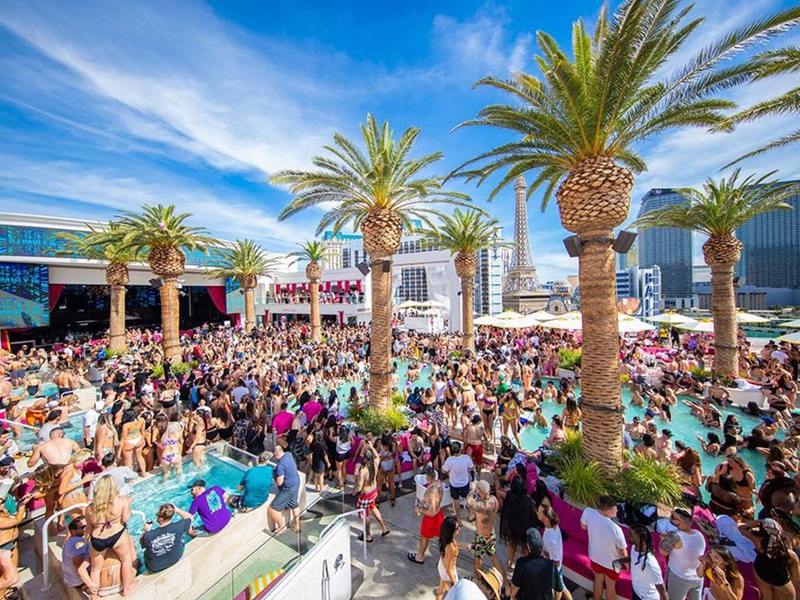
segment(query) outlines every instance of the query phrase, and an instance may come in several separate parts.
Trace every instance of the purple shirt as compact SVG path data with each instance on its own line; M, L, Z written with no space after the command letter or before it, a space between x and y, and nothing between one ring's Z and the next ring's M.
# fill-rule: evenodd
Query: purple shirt
M273 430L276 435L281 435L287 432L291 427L293 420L293 415L287 411L281 411L274 416L272 422Z
M194 499L189 510L190 514L198 514L202 522L204 529L210 534L214 534L220 531L227 525L231 518L231 514L228 509L224 499L224 490L217 486L213 486Z
M314 420L317 415L321 412L323 408L322 404L314 400L304 403L303 410L307 417L307 421L310 422Z

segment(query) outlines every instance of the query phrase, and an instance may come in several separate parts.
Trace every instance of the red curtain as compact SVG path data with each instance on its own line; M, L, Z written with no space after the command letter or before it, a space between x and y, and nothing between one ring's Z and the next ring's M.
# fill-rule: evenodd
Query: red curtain
M325 292L328 293L331 291L332 282L331 281L327 281L324 283L325 287Z
M358 293L361 293L362 291L362 282L361 280L357 280L356 283L356 288Z
M275 294L277 295L281 293L281 284L275 284Z
M207 286L209 295L217 310L223 314L227 314L226 309L226 299L225 286Z
M49 299L49 310L52 311L56 306L65 287L65 284L56 284L50 283L48 287Z

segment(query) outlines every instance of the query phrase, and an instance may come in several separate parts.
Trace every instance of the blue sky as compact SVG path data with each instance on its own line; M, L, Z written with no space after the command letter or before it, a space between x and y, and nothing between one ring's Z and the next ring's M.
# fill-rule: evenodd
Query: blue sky
M279 169L307 167L336 131L354 139L367 112L389 122L398 134L411 124L422 128L417 152L442 151L441 174L507 138L501 133L473 128L450 133L452 128L499 98L492 90L471 90L472 83L485 74L504 76L515 70L534 71L535 31L544 30L567 43L572 21L582 17L591 22L601 3L593 1L455 2L313 2L221 0L210 3L164 0L54 2L3 2L0 28L0 211L104 219L147 203L172 203L195 214L194 222L225 238L251 237L275 251L284 251L311 235L321 214L310 211L282 224L275 218L290 196L268 185L269 175ZM650 170L638 177L633 196L633 215L643 194L651 187L698 185L722 165L790 125L787 117L744 127L732 134L711 135L703 131L684 130L653 140L644 151ZM562 277L578 270L559 242L565 236L554 204L541 214L536 197L528 210L533 254L543 280ZM733 27L786 4L779 0L698 0L694 13L709 17L693 49ZM779 169L783 178L800 176L796 147L747 162L746 170ZM513 190L486 206L487 189L457 185L501 220L509 236L513 229ZM732 95L745 105L788 88L790 80L778 80L736 90ZM784 40L799 41L794 31Z

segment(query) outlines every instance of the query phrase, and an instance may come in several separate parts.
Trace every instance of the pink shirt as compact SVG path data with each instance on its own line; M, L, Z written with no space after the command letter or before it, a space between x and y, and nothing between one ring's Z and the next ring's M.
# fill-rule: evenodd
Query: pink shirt
M294 416L289 411L281 411L275 415L272 422L273 430L276 435L281 435L290 430Z
M317 415L321 412L323 408L322 404L316 401L312 400L304 404L303 409L307 417L307 421L310 422L314 420Z

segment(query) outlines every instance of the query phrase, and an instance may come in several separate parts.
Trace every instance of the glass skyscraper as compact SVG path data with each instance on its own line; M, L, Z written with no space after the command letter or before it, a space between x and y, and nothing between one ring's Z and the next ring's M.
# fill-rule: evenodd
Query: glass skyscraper
M660 267L661 272L661 292L664 300L692 297L692 232L680 229L664 227L655 227L639 231L637 240L638 246L638 265L642 268ZM687 199L674 189L652 189L644 195L638 215L638 217L667 205L682 203Z
M745 276L745 284L761 287L800 289L800 194L788 198L787 203L795 208L790 211L783 210L769 212L756 216L738 230L736 236L743 244L742 258L737 273Z

